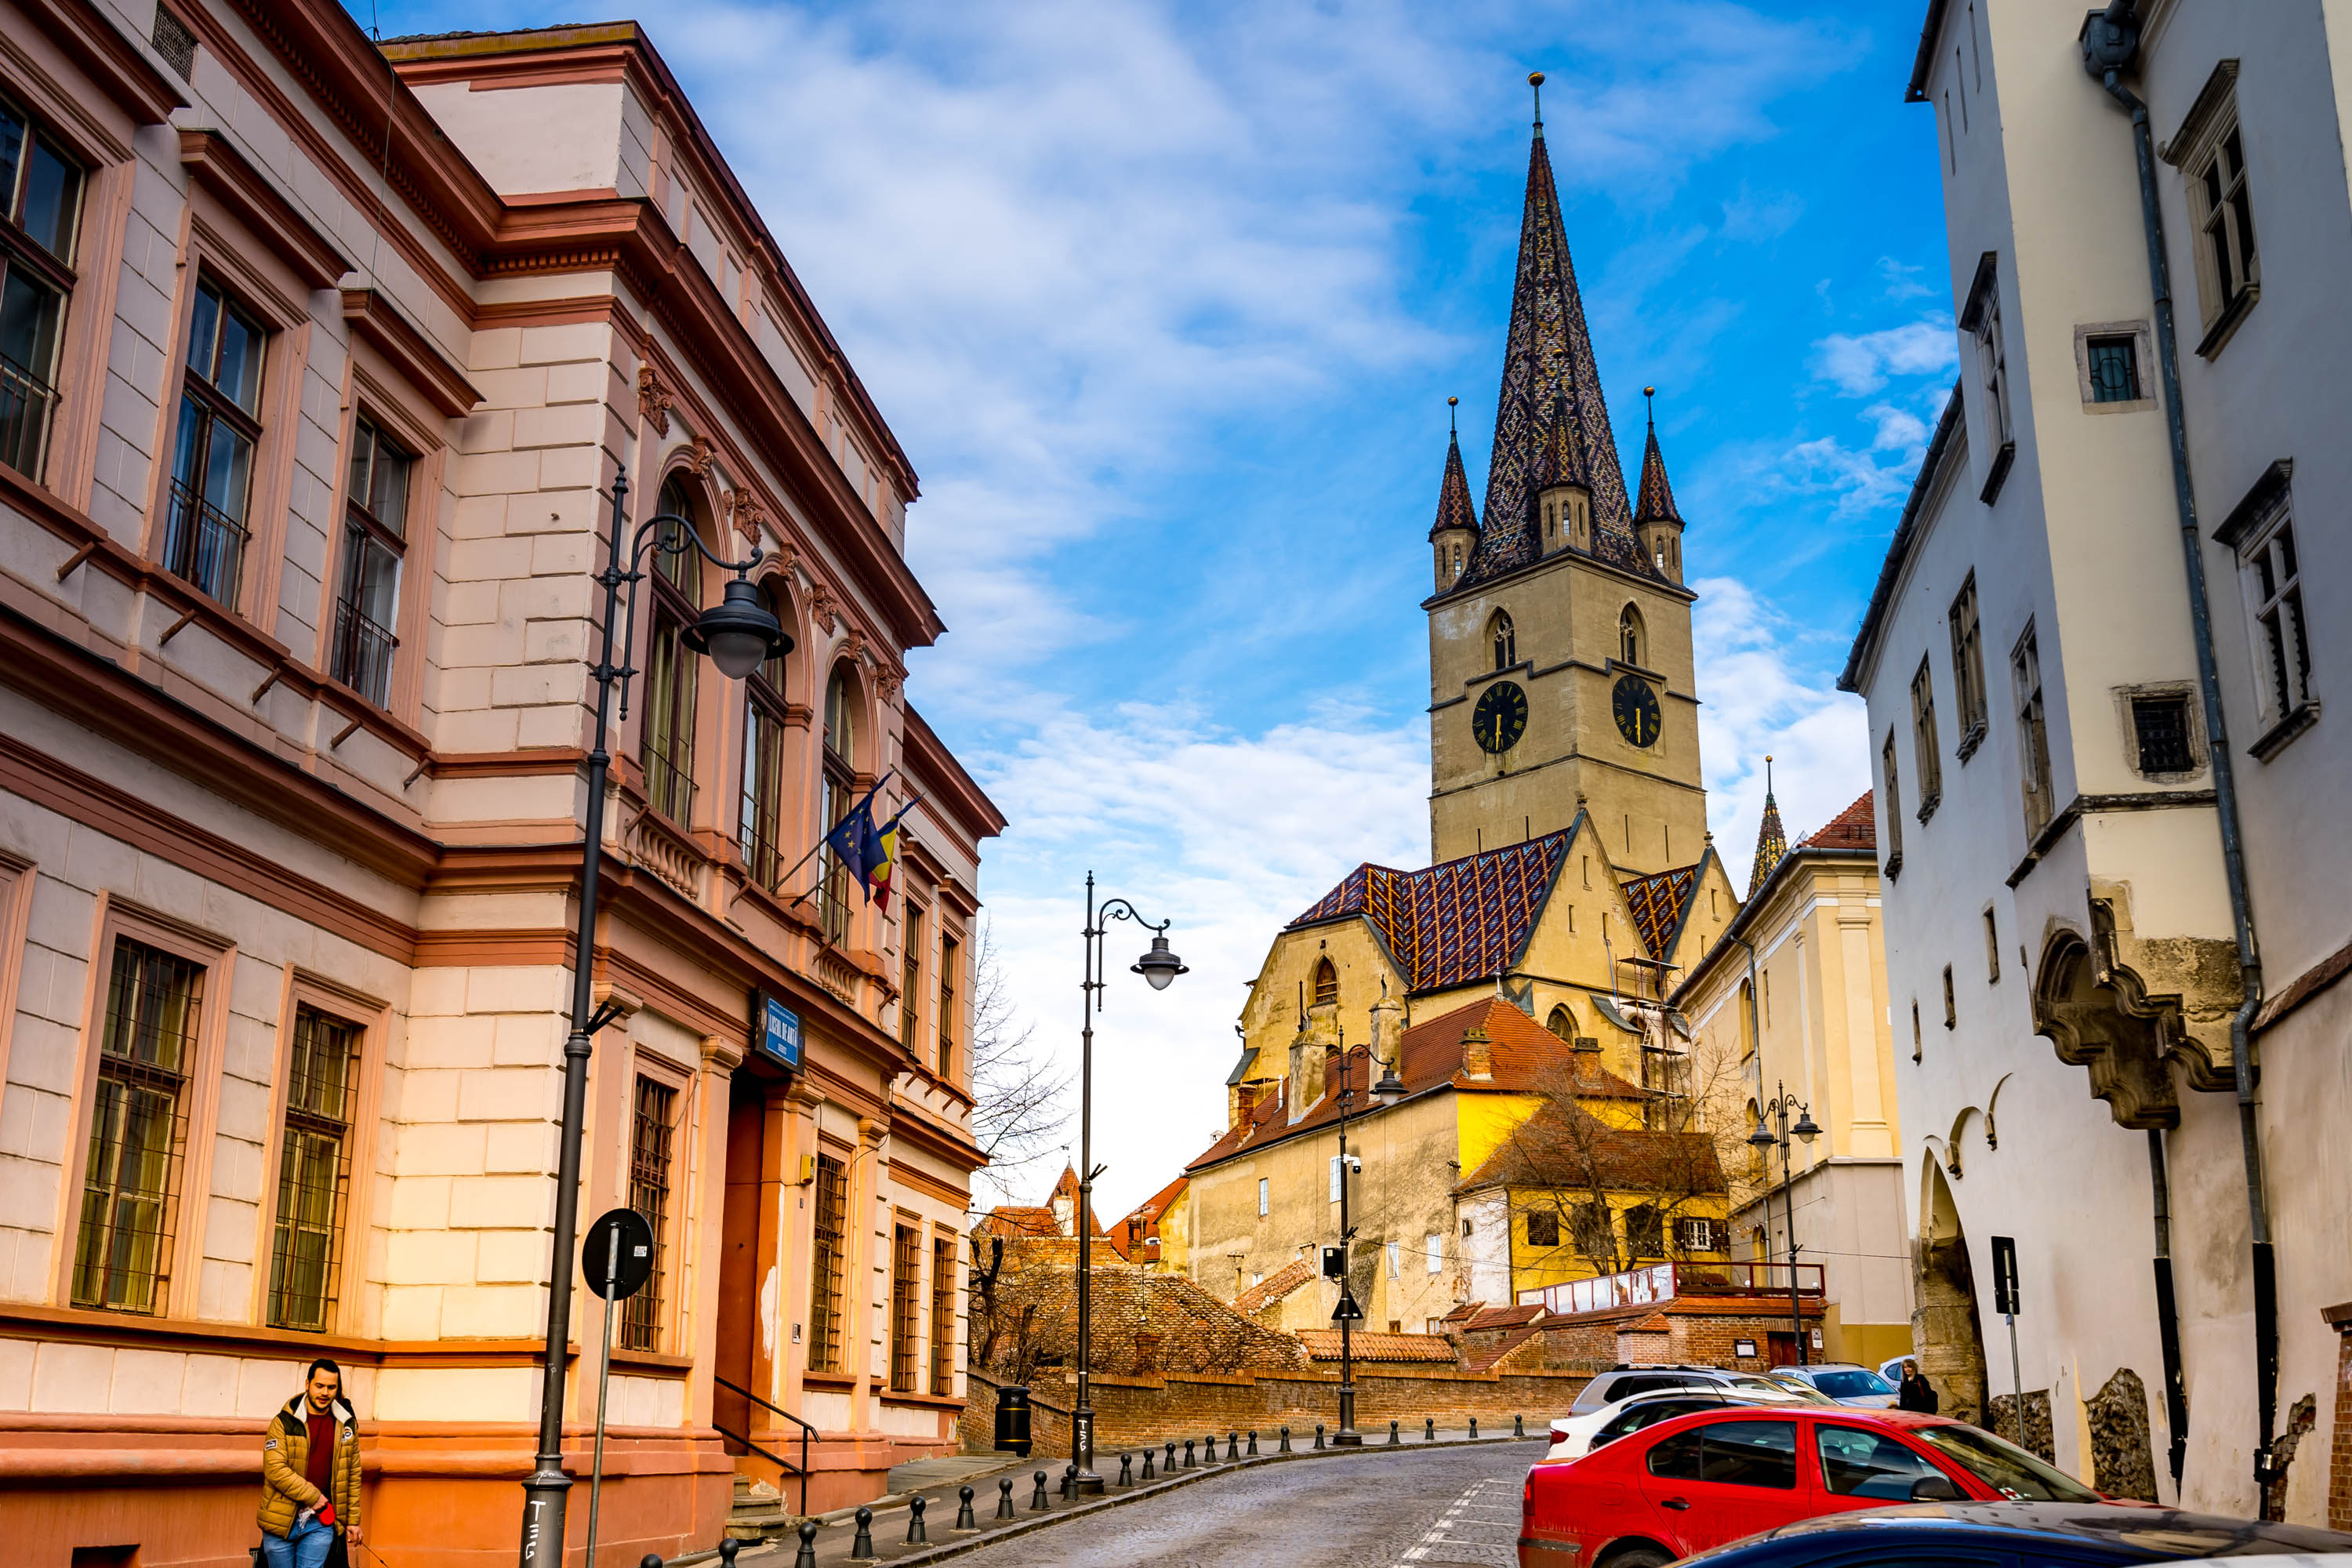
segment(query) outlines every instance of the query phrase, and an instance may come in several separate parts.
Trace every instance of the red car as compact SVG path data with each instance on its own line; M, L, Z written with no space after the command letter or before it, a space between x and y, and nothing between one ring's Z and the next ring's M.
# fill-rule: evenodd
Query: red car
M2102 1501L2101 1496L2024 1451L1972 1426L1937 1416L1893 1410L1732 1406L1680 1416L1613 1441L1578 1460L1535 1464L1525 1485L1518 1551L1520 1568L1653 1568L1764 1531L1833 1512L1935 1500Z

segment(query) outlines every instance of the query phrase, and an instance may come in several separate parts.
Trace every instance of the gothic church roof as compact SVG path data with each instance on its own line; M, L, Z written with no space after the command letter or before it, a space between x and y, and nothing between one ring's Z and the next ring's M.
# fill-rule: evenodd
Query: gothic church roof
M1569 847L1573 830L1565 830L1413 871L1361 864L1328 894L1290 923L1290 929L1360 914L1372 924L1414 991L1441 989L1504 972L1526 948Z
M1684 916L1697 889L1706 861L1656 873L1626 879L1620 885L1648 955L1663 961L1683 922Z
M1435 520L1430 531L1431 539L1445 530L1459 528L1475 531L1479 525L1473 507L1456 435L1451 439L1441 485L1441 490Z
M1649 420L1634 519L1637 522L1657 519L1682 522L1675 506L1653 419Z
M1747 896L1752 900L1772 872L1788 853L1789 846L1777 802L1769 785Z

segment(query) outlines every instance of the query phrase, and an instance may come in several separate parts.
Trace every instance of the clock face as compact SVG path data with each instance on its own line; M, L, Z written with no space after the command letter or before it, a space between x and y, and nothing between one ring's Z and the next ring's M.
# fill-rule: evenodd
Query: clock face
M1658 700L1647 682L1631 674L1621 677L1615 683L1612 695L1612 711L1615 722L1624 739L1635 746L1645 748L1654 744L1660 733L1661 717Z
M1524 733L1528 712L1527 695L1517 684L1506 680L1491 684L1478 700L1472 721L1474 737L1484 751L1496 755L1515 745Z

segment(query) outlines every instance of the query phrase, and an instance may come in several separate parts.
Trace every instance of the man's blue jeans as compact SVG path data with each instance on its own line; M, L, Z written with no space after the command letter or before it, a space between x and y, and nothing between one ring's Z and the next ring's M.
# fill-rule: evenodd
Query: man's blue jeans
M264 1531L262 1542L266 1562L269 1568L320 1568L325 1562L334 1537L333 1529L312 1519L298 1524L287 1537L282 1538Z

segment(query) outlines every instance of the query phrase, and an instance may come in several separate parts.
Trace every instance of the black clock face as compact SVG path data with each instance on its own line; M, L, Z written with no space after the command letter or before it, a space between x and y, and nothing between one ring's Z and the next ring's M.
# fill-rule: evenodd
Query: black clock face
M1524 733L1529 707L1524 690L1513 681L1498 681L1488 687L1478 700L1472 719L1474 736L1482 750L1497 755L1516 744Z
M1612 710L1615 722L1624 739L1635 746L1646 748L1654 744L1659 737L1661 721L1660 709L1656 697L1648 683L1633 675L1622 675L1615 683L1612 695Z

